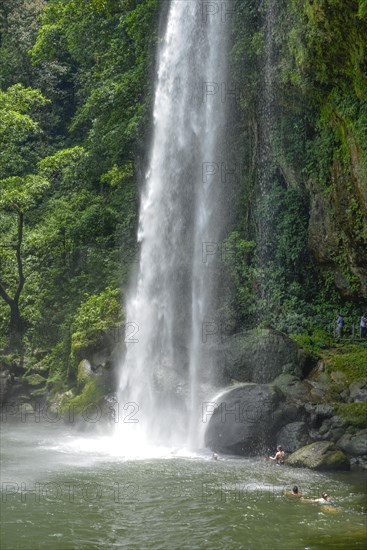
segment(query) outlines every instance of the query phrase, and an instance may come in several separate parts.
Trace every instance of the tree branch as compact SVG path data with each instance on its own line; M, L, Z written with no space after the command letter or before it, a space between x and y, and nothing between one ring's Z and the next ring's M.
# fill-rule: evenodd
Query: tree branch
M23 239L23 232L24 216L23 212L19 212L18 223L18 240L16 248L16 254L18 270L19 280L18 286L17 290L15 294L14 301L18 303L20 295L22 291L24 285L25 279L23 269L23 263L21 255L21 247Z
M0 281L0 295L9 306L11 307L14 302L7 293L1 283Z

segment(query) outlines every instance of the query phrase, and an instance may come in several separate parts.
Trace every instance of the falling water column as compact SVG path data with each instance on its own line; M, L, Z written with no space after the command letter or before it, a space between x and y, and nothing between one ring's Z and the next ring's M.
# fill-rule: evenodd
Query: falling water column
M203 167L208 164L221 166L223 152L225 110L224 106L207 99L219 92L226 78L227 24L226 2L201 2L171 0L165 35L158 52L158 66L153 115L154 128L149 165L141 198L138 239L142 246L137 278L129 293L126 306L126 320L139 328L133 342L127 338L127 351L121 365L119 401L124 407L129 402L138 408L137 422L133 424L119 423L118 436L127 447L134 446L140 448L150 444L183 445L189 440L194 444L195 425L198 421L197 395L202 373L210 368L200 345L202 323L215 305L215 283L202 258L203 242L219 242L222 235L224 194L220 178L203 177Z

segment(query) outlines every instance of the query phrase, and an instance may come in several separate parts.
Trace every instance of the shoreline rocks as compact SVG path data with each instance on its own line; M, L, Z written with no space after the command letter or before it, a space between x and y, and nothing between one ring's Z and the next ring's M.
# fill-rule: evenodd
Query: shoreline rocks
M303 447L294 452L286 459L285 464L295 467L305 467L313 470L328 471L334 471L339 470L346 471L350 470L350 461L342 450L337 448L334 443L327 441L317 441Z

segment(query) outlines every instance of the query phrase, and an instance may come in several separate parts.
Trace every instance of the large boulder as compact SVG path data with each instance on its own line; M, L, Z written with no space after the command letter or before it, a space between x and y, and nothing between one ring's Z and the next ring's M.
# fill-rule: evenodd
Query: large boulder
M277 436L277 443L281 445L286 451L291 453L302 447L307 444L310 439L309 436L306 424L303 422L293 422L284 426L279 432Z
M273 448L276 443L275 437L278 430L290 420L290 414L285 403L283 394L277 387L270 385L244 384L224 394L212 405L215 409L210 419L205 436L205 444L213 450L221 452L245 455L252 455L265 452L269 447Z
M367 429L365 429L360 431L356 434L344 434L337 442L337 446L345 452L351 455L360 456L367 455Z
M226 370L229 377L242 382L269 383L282 374L289 374L301 378L307 375L314 365L313 357L305 351L286 335L278 331L270 329L254 329L231 337L225 342Z
M308 403L310 400L310 388L308 383L304 380L301 381L298 377L288 374L282 374L273 380L272 384L278 386L284 394L289 402L298 403Z
M286 459L286 464L295 467L304 467L316 470L324 470L328 471L337 470L350 470L350 463L344 452L337 448L333 442L327 441L316 441L297 450Z

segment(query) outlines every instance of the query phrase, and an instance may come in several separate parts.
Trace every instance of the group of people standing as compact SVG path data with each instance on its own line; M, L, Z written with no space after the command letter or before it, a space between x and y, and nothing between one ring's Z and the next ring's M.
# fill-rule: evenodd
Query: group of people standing
M339 313L336 322L336 332L338 339L341 339L344 333L344 319L341 313ZM365 313L361 316L360 323L360 337L363 339L367 338L367 313Z

